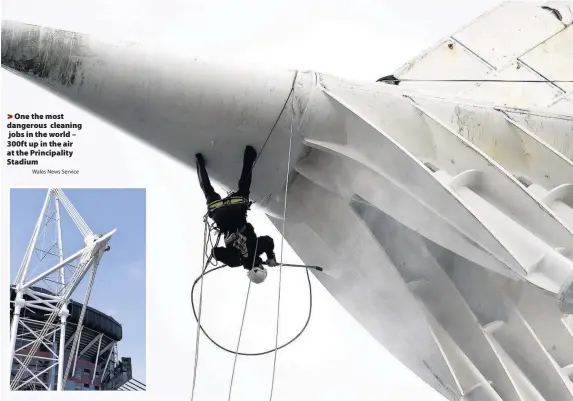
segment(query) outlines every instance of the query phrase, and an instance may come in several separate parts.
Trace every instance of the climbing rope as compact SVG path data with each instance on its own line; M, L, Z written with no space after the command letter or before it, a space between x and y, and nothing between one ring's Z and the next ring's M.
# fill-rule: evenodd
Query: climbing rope
M203 278L208 265L210 261L210 256L205 264L205 259L207 256L207 247L208 241L207 237L209 236L209 243L211 239L210 234L211 231L206 216L204 218L204 232L203 255L203 262L201 276L200 300L199 301L199 317L196 317L198 324L196 335L195 353L194 360L194 368L191 399L192 401L194 398L194 394L196 382L198 362L199 350L200 331L201 323L200 325L202 307L203 287ZM193 304L193 293L191 300Z
M379 82L399 84L401 82L448 82L469 83L473 82L478 83L573 83L573 80L520 80L498 79L421 79L416 79L387 78L382 78L376 81Z
M257 155L249 173L250 174L254 168L266 145L273 133L285 109L288 104L289 99L294 98L294 92L297 76L298 78L298 70L296 70L292 81L291 88L283 106L265 140L260 150ZM292 128L292 119L291 121L291 130Z
M306 272L309 285L309 314L306 323L300 332L292 339L279 347L278 342L280 315L280 310L284 241L289 177L291 160L294 117L295 112L294 107L294 87L298 73L296 70L292 83L291 89L283 107L254 162L249 173L250 175L254 167L266 144L270 138L290 98L292 111L291 118L285 190L282 228L281 249L281 261L279 267L279 273L277 313L275 344L275 349L257 353L240 353L239 348L242 335L250 291L251 282L249 282L236 350L233 352L219 345L210 337L206 333L201 324L203 285L205 275L223 267L225 265L216 267L210 270L206 270L211 262L212 254L207 258L207 250L208 244L215 248L220 238L220 232L214 247L212 241L211 233L214 229L214 225L209 225L207 221L207 213L204 218L205 224L205 229L203 253L203 265L201 275L195 281L192 287L191 296L191 300L193 312L198 324L197 327L193 382L191 400L193 400L196 381L198 363L200 331L202 331L211 342L221 349L235 354L228 398L230 401L236 365L238 355L263 355L274 351L274 358L270 399L272 400L275 379L276 365L278 350L283 348L299 338L306 328L310 320L312 312L312 289L308 267L306 268ZM197 316L194 303L194 290L198 280L201 280L200 298L199 305L199 316ZM253 269L256 259L256 252L258 245L258 238L253 261Z
M281 345L277 349L279 350L291 344L302 335L309 323L312 313L312 287L308 270L313 266L301 266L291 265L295 267L304 267L307 272L307 278L309 290L309 309L306 321L300 331L290 340ZM223 351L233 354L235 354L235 351L227 348L215 341L209 334L202 325L200 327L201 331L215 346ZM194 294L195 287L200 280L209 274L224 268L228 266L224 265L220 265L206 271L196 279L192 287L192 294ZM267 350L258 352L249 353L237 352L237 355L244 356L261 356L275 352L275 347ZM192 298L192 306L195 319L198 322L198 315Z
M285 186L284 204L282 226L281 249L279 272L278 294L277 313L275 347L272 378L270 396L269 400L272 400L275 380L276 365L278 350L278 340L279 332L280 312L281 290L283 259L284 241L286 217L287 208L288 190L290 169L292 146L293 129L295 109L294 108L294 95L291 100L291 119L289 141L288 156Z
M305 267L309 292L309 306L307 319L299 332L290 340L279 346L275 345L275 348L255 353L250 353L238 352L239 348L249 295L251 282L249 282L241 326L241 330L237 347L234 351L227 348L216 342L206 331L200 322L200 310L198 315L194 302L194 294L197 283L204 280L206 275L226 267L226 265L222 265L216 266L208 270L207 269L210 264L211 256L205 261L208 253L206 245L204 248L205 251L203 260L205 266L201 273L196 279L193 284L191 292L191 301L193 313L198 325L198 332L201 331L215 346L224 351L235 355L235 359L231 381L232 386L237 355L246 356L259 356L275 352L291 344L303 334L307 327L311 319L313 306L312 301L312 284L310 278L309 269L314 268L320 271L322 269L317 266L312 266L285 264L282 266L297 267ZM194 396L195 382L198 363L198 349L199 341L196 340L194 375L194 379L192 393L192 401ZM205 238L205 244L209 243L207 238L211 238L211 232L217 230L212 226ZM200 295L200 303L199 307L201 308L201 297L202 292ZM220 233L215 245L219 242ZM231 387L229 393L231 395Z
M243 314L236 348L235 353L234 359L231 379L230 383L228 399L230 401L231 397L237 359L242 335L247 308L250 291L251 285L252 283L250 279L249 282L246 297ZM252 269L254 268L257 257L258 241L258 237L256 240L255 249L253 257L253 262L251 268Z
M259 356L275 352L291 344L301 336L306 329L311 319L313 306L312 301L312 284L310 278L309 269L314 268L319 270L319 266L289 265L284 266L297 267L305 267L309 292L309 306L308 315L304 325L298 333L291 339L287 342L279 346L275 345L275 348L255 353L249 353L239 352L240 342L246 314L246 310L249 297L251 283L249 280L249 285L247 292L237 347L234 351L224 347L215 341L206 331L200 323L201 313L197 314L194 302L194 293L196 286L199 281L203 281L206 275L213 272L224 268L227 265L220 265L208 270L207 269L210 263L210 256L205 263L207 252L207 248L205 245L204 264L205 267L200 275L196 279L193 284L191 292L191 300L194 317L198 324L198 332L201 331L215 346L224 351L235 355L233 370L229 392L229 400L231 394L237 357L238 355L245 356ZM198 351L199 341L196 340L195 360L194 371L194 378L192 392L192 401L194 396L195 382L198 363ZM202 291L200 297L200 303L199 307L201 307ZM206 236L211 237L210 232ZM205 238L205 244L209 241ZM215 231L213 227L210 231ZM218 244L219 237L216 242Z
M247 308L250 291L251 285L251 281L249 280L245 303L243 313L240 329L239 335L236 348L235 353L232 372L229 389L228 397L228 401L230 401L231 397L236 365L242 334Z

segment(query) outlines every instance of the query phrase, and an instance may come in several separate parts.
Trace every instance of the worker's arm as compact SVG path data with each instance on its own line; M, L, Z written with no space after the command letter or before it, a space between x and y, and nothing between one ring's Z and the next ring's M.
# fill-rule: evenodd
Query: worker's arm
M257 259L260 254L266 253L267 259L267 264L270 266L276 266L276 258L274 252L274 243L273 239L269 236L262 236L257 238L254 228L250 223L247 223L243 232L243 234L249 238L256 239L256 245L255 243Z
M213 249L213 255L216 260L221 263L225 264L230 267L236 267L241 266L241 262L239 254L235 249L230 249L223 247L217 247Z
M273 239L269 236L262 236L258 238L258 246L261 253L265 253L267 257L267 263L272 267L276 262L276 257L274 251L274 243Z

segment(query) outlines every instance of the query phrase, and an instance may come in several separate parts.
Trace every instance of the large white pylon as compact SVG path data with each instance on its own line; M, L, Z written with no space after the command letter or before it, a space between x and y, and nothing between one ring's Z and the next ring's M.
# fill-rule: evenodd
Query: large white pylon
M99 263L115 230L103 235L95 235L61 189L49 189L18 273L14 281L14 289L16 293L11 327L10 390L36 389L52 391L55 383L59 392L64 389L74 351L77 346L77 335L73 342L67 368L64 374L66 340L65 333L70 298L89 270L92 270L78 324L78 332L82 327L83 319ZM83 237L83 248L65 258L62 238L61 205L67 213Z

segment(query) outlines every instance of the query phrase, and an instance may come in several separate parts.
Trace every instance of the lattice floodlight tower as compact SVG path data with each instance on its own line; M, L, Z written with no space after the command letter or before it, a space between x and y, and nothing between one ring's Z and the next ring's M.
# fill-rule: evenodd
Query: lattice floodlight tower
M77 356L81 336L82 324L99 264L105 251L110 249L107 244L115 232L115 229L104 235L95 235L61 189L49 189L19 270L13 284L16 292L11 329L10 385L12 390L52 390L56 387L58 391L63 390L72 364ZM65 358L66 342L66 324L69 313L68 306L70 299L86 275L91 270L79 321L67 362ZM83 238L84 247L69 256L65 256L62 232L61 218L64 211L69 215ZM39 356L39 351L48 356Z

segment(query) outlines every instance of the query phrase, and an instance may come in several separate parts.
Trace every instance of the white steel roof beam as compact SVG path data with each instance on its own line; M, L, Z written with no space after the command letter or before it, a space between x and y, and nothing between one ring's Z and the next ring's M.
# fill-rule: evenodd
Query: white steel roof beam
M505 112L516 122L535 135L541 140L559 153L573 162L573 108L569 115L564 114L558 115L554 114L552 115L548 113L545 115L538 113L529 114L524 111L517 111L506 109Z
M527 376L527 380L533 386L548 400L573 400L573 388L562 372L561 368L551 356L512 302L500 289L501 282L507 285L513 280L501 279L497 280L495 275L456 255L444 253L434 245L429 248L455 285L469 307L483 326L484 331L501 359L505 363L514 384L518 387L521 375ZM519 372L514 371L510 366L514 364L519 368ZM507 361L504 355L511 357L511 364Z
M571 45L573 38L573 25L570 24L567 28L561 31L557 34L520 57L520 60L530 66L544 76L549 80L573 80L573 73L570 66L573 65L573 47ZM561 82L556 84L565 92L571 93L573 90L573 82Z
M513 385L510 377L496 354L477 319L455 286L427 248L422 238L371 206L356 201L352 207L368 227L382 248L388 255L406 282L416 284L409 288L416 297L424 304L425 308L448 333L462 351L482 373L484 377L493 382L498 392L503 399L508 401L521 399ZM476 383L466 384L463 389L467 390Z
M571 35L572 17L570 2L552 2L550 6L560 13L561 20L549 9L543 9L547 2L504 2L498 7L487 12L401 67L393 74L399 79L412 79L421 81L402 81L399 87L464 96L469 94L487 99L519 104L523 106L530 106L535 104L546 105L558 99L562 90L572 91L573 83L549 84L553 80L571 80L572 51L571 42L566 36ZM480 80L497 79L520 80L539 79L548 81L548 85L523 83L422 82L428 79L437 79L441 80L460 79ZM530 67L532 71L528 73L526 68L519 69L520 62ZM559 86L560 90L550 90L544 86ZM492 66L488 69L482 66ZM511 24L504 23L511 20Z
M79 352L78 356L80 356L84 354L86 352L97 342L102 338L103 334L104 333L101 333L96 336Z
M69 200L62 189L57 188L53 190L60 201L61 201L64 207L84 237L84 238L95 235L94 234L85 221L73 205Z
M383 145L383 137L391 138L400 145L404 156L417 160L419 165L426 160L459 175L454 181L440 183L457 195L463 206L471 212L518 262L522 269L529 272L528 280L558 295L562 285L573 272L573 263L554 250L556 248L573 248L573 235L550 210L533 198L517 180L512 177L500 166L465 140L431 118L421 118L407 109L411 107L409 100L382 93L364 93L334 84L327 85L328 96L349 110L344 113L348 146L355 147L354 153L368 157L372 161L384 163L388 156L374 155L373 149L390 148ZM466 172L462 182L460 174L472 169L478 170L471 175L474 180L466 181L470 176ZM440 215L445 219L451 216L451 210ZM440 171L439 175L433 174L435 178L449 175ZM398 181L412 181L411 176ZM384 168L399 168L385 164ZM563 303L562 308L569 308L568 303ZM349 120L360 116L356 122ZM457 187L450 186L455 182Z
M505 110L497 108L478 107L470 105L457 105L453 103L446 103L432 99L422 99L415 97L416 103L433 114L443 124L453 131L457 132L518 178L523 177L545 188L551 189L567 183L573 182L573 163L566 157L508 114Z
M458 400L460 395L450 393L457 386L429 329L417 302L390 260L372 237L371 233L349 206L347 201L298 175L289 188L289 195L285 236L289 237L289 243L297 249L297 253L308 263L313 261L329 268L323 273L315 273L327 289L381 343L403 363L450 400ZM332 229L332 224L326 215L337 215L337 225L345 227L344 234ZM275 225L282 225L282 221L271 219ZM415 339L410 337L415 334Z
M514 278L518 277L507 266L473 242L449 224L431 209L376 170L372 165L362 164L343 153L333 153L314 148L309 155L297 163L296 170L303 176L326 189L337 193L345 199L351 199L355 194L365 199L374 206L414 231L440 245L480 265L505 276Z
M491 338L491 342L496 349L500 358L514 379L514 384L523 399L529 401L551 401L548 399L544 398L541 394L530 381L527 376L523 373L519 367L505 351L501 345L493 338Z
M508 316L505 324L491 334L510 356L536 387L548 400L573 400L573 384L563 373L562 369L547 352L526 322L512 304L508 301L507 308Z
M419 201L425 204L439 216L483 248L517 272L524 272L524 270L499 242L467 208L463 206L462 200L451 190L443 185L433 176L433 172L401 145L374 127L362 117L358 116L329 95L324 94L319 105L319 94L315 98L316 106L330 111L332 125L323 125L322 119L314 120L312 114L302 128L306 144L330 152L344 154L363 164L371 166ZM328 135L332 137L333 141L315 140Z
M543 292L539 291L523 282L518 282L503 280L498 280L496 284L512 301L530 329L534 332L537 338L543 345L546 350L561 367L573 364L573 347L570 346L573 341L573 332L569 331L565 322L563 314L554 307L554 300L549 296Z
M493 206L509 214L521 224L530 229L554 247L569 245L573 248L573 233L563 226L562 222L556 219L554 214L526 191L522 184L500 165L466 139L449 128L430 112L414 102L414 106L422 113L429 127L437 155L435 161L438 167L442 167L452 175L461 171L476 170L482 172L483 178L478 187L473 187L472 190L489 201L494 201ZM447 168L446 158L450 158L449 163L458 166L453 168Z
M30 260L36 246L37 239L41 230L44 221L44 217L48 208L49 202L52 196L52 191L48 190L45 197L44 202L37 221L29 243L22 261L22 263L14 281L15 284L17 285L27 279L27 273L29 268Z
M453 372L462 384L463 392L462 400L481 401L504 401L492 386L492 382L488 381L458 346L445 329L440 325L432 314L426 310L426 316L436 340L449 363L452 368ZM475 383L472 385L463 385L464 382L471 383Z

